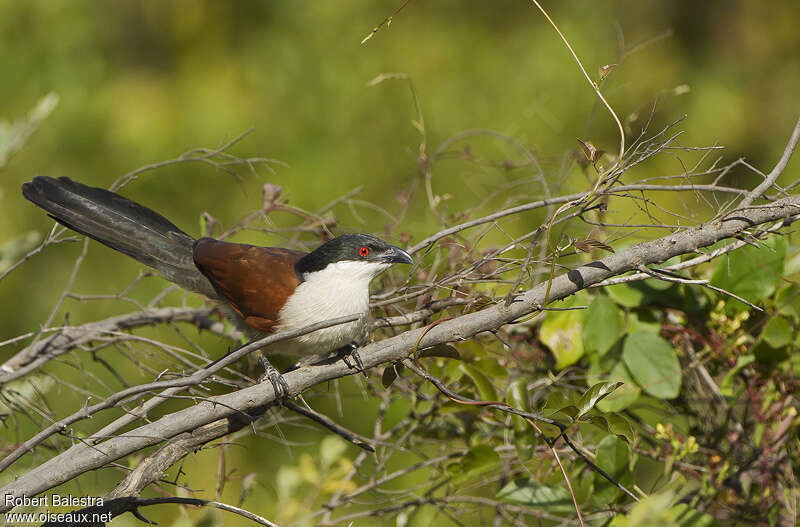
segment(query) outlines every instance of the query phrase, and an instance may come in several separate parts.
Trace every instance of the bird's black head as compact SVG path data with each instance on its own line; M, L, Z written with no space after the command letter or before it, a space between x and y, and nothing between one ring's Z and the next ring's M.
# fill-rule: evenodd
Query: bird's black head
M413 260L407 252L376 237L365 234L344 234L328 241L298 261L296 265L297 272L301 275L322 270L332 263L348 261L390 265L394 263L400 263L413 264Z

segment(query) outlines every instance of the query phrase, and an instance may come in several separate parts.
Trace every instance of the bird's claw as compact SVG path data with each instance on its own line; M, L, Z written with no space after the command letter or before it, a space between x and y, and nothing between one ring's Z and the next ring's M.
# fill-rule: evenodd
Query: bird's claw
M265 371L258 379L259 383L267 379L271 382L275 395L275 399L280 405L284 399L288 398L289 394L289 387L284 378L277 369L276 370L262 354L258 357Z
M366 377L367 377L366 371L362 360L354 343L350 343L342 348L340 351L340 355L344 363L350 368L355 368ZM351 358L355 364L351 363L350 360Z

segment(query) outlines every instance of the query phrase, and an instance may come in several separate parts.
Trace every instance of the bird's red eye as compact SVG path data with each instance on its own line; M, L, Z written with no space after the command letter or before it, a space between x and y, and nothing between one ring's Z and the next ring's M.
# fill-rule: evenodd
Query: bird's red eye
M362 246L359 250L359 254L363 257L365 257L369 254L369 250L366 246Z

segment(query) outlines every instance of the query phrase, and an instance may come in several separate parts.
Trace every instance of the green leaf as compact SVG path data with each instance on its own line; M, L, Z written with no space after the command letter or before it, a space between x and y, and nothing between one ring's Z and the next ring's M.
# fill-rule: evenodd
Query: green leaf
M577 402L578 414L576 417L578 419L594 408L595 405L601 400L613 392L623 384L622 382L600 382L595 384L586 391Z
M658 398L667 399L676 398L680 391L682 376L679 361L675 351L667 341L655 334L644 331L639 331L628 336L623 345L623 359L625 364L635 380L645 391Z
M572 391L565 392L565 390L556 388L550 391L548 395L545 407L549 409L557 410L566 406L575 404L575 398Z
M548 312L539 332L539 338L552 352L556 360L556 369L562 369L575 363L584 355L583 341L581 337L583 326L583 312L575 310L560 312Z
M752 350L757 361L763 364L772 364L788 359L791 349L794 331L789 321L782 317L778 316L770 319L765 325L760 336Z
M795 251L794 255L787 258L784 269L786 275L789 276L800 273L800 251Z
M596 464L611 476L617 478L624 472L628 465L630 454L628 446L615 435L608 435L599 442L596 452Z
M672 282L667 281L654 278L643 280L645 281L641 282L646 288L657 291L665 291L675 286L676 285ZM668 265L669 260L662 265Z
M513 407L530 413L531 408L527 390L528 379L523 377L516 380L509 384L506 394L506 402Z
M609 380L608 373L621 361L622 341L617 341L610 351L604 355L595 355L591 357L589 367L587 371L587 384L592 385L598 382ZM617 381L622 379L613 379Z
M617 413L611 412L589 418L591 423L611 433L621 437L632 443L635 438L633 430L630 424L625 417Z
M761 334L762 339L768 343L773 348L780 348L788 346L792 341L792 327L788 320L781 317L774 317L767 322Z
M469 377L477 388L479 396L483 401L497 401L498 397L497 393L489 378L484 375L482 371L475 367L467 364L460 364L459 369Z
M633 379L624 362L620 361L613 368L606 378L610 381L622 381L623 385L607 397L599 402L597 406L600 411L607 412L616 412L624 410L633 404L638 400L641 393L641 389Z
M553 487L541 484L529 478L513 480L497 493L496 498L502 501L520 504L537 509L542 509L553 512L567 512L574 511L572 500L567 490L562 487Z
M458 486L463 484L499 467L500 465L500 458L493 448L488 445L479 445L471 448L465 456L458 462L448 467L448 469L454 476L451 484Z
M595 352L602 356L609 351L622 332L622 315L619 308L608 296L600 295L595 298L590 305L585 315L582 335L584 349L588 352Z
M755 356L752 354L744 354L746 355L741 355L737 358L737 362L733 369L729 371L723 379L720 385L720 393L725 397L733 397L734 393L733 388L734 379L743 368L755 361Z
M511 419L513 424L514 434L514 444L516 448L518 456L523 460L527 460L531 458L533 454L534 438L532 427L523 417L511 414ZM517 379L509 384L506 393L506 402L513 407L523 411L530 412L531 410L530 401L527 390L528 379L523 377Z
M571 419L578 415L578 410L576 400L572 392L565 393L563 390L552 390L548 396L545 406L545 410L551 410L555 413L563 413Z
M625 307L636 307L640 305L645 296L644 292L635 288L628 284L619 284L617 285L609 286L605 288L608 294L616 303Z
M661 329L661 325L660 321L654 318L652 310L631 310L628 316L626 331L628 335L638 331L647 331L652 333L659 334Z
M446 344L440 344L430 348L426 348L419 353L419 357L437 357L455 359L461 359L459 352L452 345Z
M602 416L607 420L609 431L624 438L629 442L633 442L635 439L634 431L626 417L616 413L607 413Z
M755 304L760 302L774 293L781 278L788 243L784 237L774 237L758 248L747 246L732 252L726 257L720 258L710 281L711 285L715 286L742 297ZM731 314L751 309L746 304L732 299L726 299L726 313Z
M471 366L476 368L489 378L496 382L499 379L504 379L508 377L508 369L504 364L495 357L487 357L471 363Z
M506 402L512 407L527 412L531 412L530 402L527 391L527 386L528 380L525 378L519 378L512 382L508 387L506 393ZM515 432L526 434L530 431L530 426L524 418L520 416L512 414L512 420Z
M791 284L788 286L780 289L776 295L775 302L777 308L780 314L791 317L794 321L796 323L800 322L800 286L795 284Z

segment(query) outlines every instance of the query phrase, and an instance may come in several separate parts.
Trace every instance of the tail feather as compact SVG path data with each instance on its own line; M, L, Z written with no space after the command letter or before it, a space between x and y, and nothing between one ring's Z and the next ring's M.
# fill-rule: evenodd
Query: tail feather
M64 177L58 179L39 175L21 187L25 197L43 209L58 222L105 245L123 253L156 270L169 280L187 289L212 297L218 296L210 283L195 266L192 255L194 239L161 215L120 195L104 189L87 186Z

